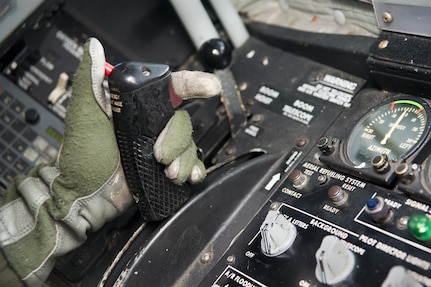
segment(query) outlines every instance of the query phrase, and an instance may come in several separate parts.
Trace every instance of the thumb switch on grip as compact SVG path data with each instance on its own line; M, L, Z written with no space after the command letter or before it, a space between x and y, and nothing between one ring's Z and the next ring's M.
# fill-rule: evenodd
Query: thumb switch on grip
M153 146L158 136L175 112L170 100L170 85L171 73L168 65L134 62L125 62L117 65L107 73L110 91L114 125L118 145L120 152L122 164L129 187L138 205L140 211L145 220L154 221L163 219L171 215L189 198L191 188L187 185L176 185L164 175L164 166L156 161L153 154Z

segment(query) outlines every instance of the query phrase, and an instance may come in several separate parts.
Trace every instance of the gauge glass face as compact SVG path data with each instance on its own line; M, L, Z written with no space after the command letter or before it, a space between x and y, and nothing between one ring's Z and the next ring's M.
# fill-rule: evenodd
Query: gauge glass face
M424 138L428 129L428 112L425 106L413 100L407 99L402 99L387 103L375 109L359 121L353 130L348 142L347 149L348 156L355 168L360 168L371 167L371 160L374 156L384 154L388 156L388 159L404 158L410 155L420 145Z

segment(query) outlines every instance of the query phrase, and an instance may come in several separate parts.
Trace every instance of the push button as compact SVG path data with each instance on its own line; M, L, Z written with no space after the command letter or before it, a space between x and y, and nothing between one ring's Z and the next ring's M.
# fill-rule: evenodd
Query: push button
M393 216L393 212L389 206L390 205L386 204L383 198L379 196L377 196L367 200L365 208L365 212L371 217L374 222L381 224L388 222L392 217Z

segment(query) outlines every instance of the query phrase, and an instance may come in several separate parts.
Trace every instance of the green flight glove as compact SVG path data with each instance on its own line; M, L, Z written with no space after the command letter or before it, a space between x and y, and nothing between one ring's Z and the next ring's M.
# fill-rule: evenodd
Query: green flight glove
M4 197L0 199L0 286L42 286L55 264L55 258L81 245L86 239L86 232L99 230L104 223L116 217L126 210L133 202L122 168L111 117L111 107L105 96L103 87L105 58L103 47L98 40L92 38L85 44L83 59L76 72L73 85L73 93L65 121L65 131L63 144L55 163L39 165L25 176L19 176L10 184ZM158 159L168 165L166 174L180 185L183 181L200 182L206 175L204 166L197 158L195 145L191 137L192 131L189 115L184 111L177 111L167 125L154 148ZM181 97L209 97L219 94L221 86L217 78L210 74L201 72L180 71L172 74L172 89Z

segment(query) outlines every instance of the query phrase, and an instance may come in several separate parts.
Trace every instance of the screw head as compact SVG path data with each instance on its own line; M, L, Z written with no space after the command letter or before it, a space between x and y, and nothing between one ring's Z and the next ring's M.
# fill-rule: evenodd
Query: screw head
M408 216L404 216L402 217L397 221L397 225L398 229L403 230L407 229L408 225L409 218Z
M210 262L211 258L211 253L209 252L204 253L201 257L200 260L200 261L202 264L206 264Z
M240 91L245 91L248 87L248 83L246 82L242 82L238 85L240 86L238 87Z
M269 210L276 210L280 207L280 203L278 202L275 202L271 203L271 204L269 208L271 209Z
M234 255L229 255L231 256L228 256L226 260L228 264L230 264L234 263L236 258L235 257Z
M385 23L391 23L393 21L393 17L389 12L385 12L382 14L382 18Z
M236 152L236 148L231 146L229 148L228 146L225 150L225 154L227 155L231 155L235 153Z
M317 178L318 184L321 185L325 184L328 180L328 177L325 175L319 175Z
M300 138L297 138L296 142L296 146L298 147L302 147L306 145L307 142L306 138L302 137L298 137Z
M388 46L389 42L388 40L383 40L378 44L378 48L380 49L384 49Z
M268 66L269 64L269 57L266 56L262 58L261 63L263 66Z
M252 122L254 123L258 123L262 122L263 118L264 118L263 115L259 114L255 114L257 115L253 115L251 119Z

